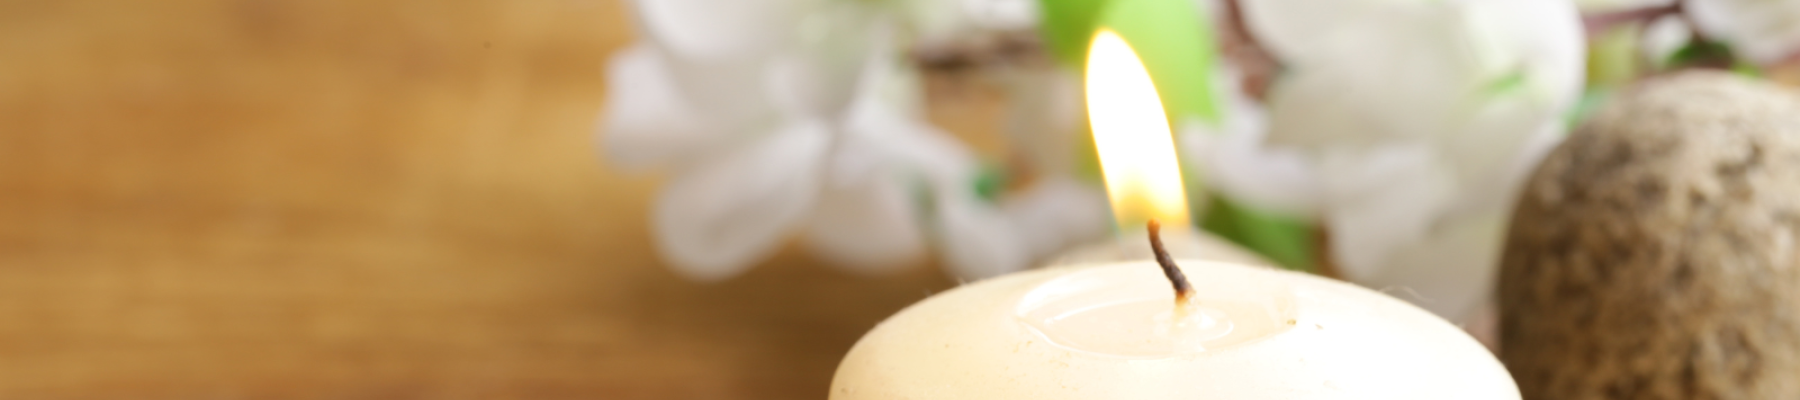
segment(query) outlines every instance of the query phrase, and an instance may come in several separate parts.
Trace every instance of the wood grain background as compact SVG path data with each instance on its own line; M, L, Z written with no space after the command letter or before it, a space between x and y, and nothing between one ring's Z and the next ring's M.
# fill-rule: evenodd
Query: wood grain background
M719 284L695 284L674 276L651 254L645 215L656 178L614 172L593 147L592 130L601 102L605 55L634 39L619 0L389 1L220 0L64 1L0 0L0 399L752 399L822 398L837 360L863 331L899 308L953 284L931 265L882 279L843 275L790 250L737 279ZM935 118L956 131L977 131L994 124L996 105L978 93L935 106Z
M0 0L0 399L822 399L838 358L873 323L928 294L954 285L933 266L922 265L894 277L845 276L791 250L731 281L702 285L677 278L651 254L645 217L657 178L613 171L595 149L591 131L602 104L605 56L634 40L622 0L160 0L154 1ZM1004 151L995 130L1001 105L992 91L963 90L933 94L932 119L991 155ZM1800 67L1772 74L1790 83L1800 81Z

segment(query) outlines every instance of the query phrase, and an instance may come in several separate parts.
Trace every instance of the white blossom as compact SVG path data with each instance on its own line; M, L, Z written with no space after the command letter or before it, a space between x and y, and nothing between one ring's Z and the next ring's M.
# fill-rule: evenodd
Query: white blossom
M1786 0L1687 0L1684 6L1699 30L1709 37L1727 43L1740 56L1761 64L1771 64L1800 55L1800 1Z
M1661 66L1665 65L1675 53L1693 39L1692 31L1684 19L1676 15L1671 15L1658 18L1646 24L1642 29L1639 37L1641 54L1644 61L1647 65Z
M1262 210L1300 217L1314 217L1320 214L1322 189L1314 161L1297 149L1273 146L1266 142L1268 120L1267 111L1239 89L1236 83L1241 79L1236 69L1228 65L1222 65L1214 77L1214 87L1220 90L1215 97L1221 100L1222 121L1216 124L1194 119L1184 121L1179 125L1177 134L1185 159L1204 175L1204 183L1234 199Z
M761 260L794 237L820 258L856 271L876 274L914 263L933 245L941 250L951 271L970 279L1016 270L1051 250L1105 230L1104 200L1096 190L1054 178L995 205L975 195L973 184L981 169L974 156L959 142L923 120L917 73L902 59L904 46L914 39L953 32L984 19L940 12L941 7L968 7L970 0L892 1L806 0L635 0L642 42L615 55L608 70L608 95L600 135L608 159L629 169L666 171L673 175L656 199L651 220L657 249L676 270L698 280L728 279Z
M1285 66L1266 103L1267 133L1222 127L1260 125L1255 107L1228 106L1223 126L1197 129L1225 132L1215 139L1187 139L1204 160L1222 192L1250 203L1283 205L1291 212L1316 212L1330 229L1331 255L1349 279L1375 288L1408 287L1422 306L1454 320L1474 310L1489 292L1510 200L1521 176L1561 135L1563 114L1579 96L1583 77L1583 32L1575 6L1561 0L1247 0L1242 3L1250 32ZM1273 168L1233 166L1232 158Z
M1672 17L1660 18L1647 27L1645 40L1653 40L1645 50L1649 55L1666 54L1690 38L1690 28L1697 28L1706 38L1720 41L1730 46L1737 55L1757 64L1775 64L1800 55L1800 1L1786 0L1576 0L1577 4L1583 12L1596 15L1680 4L1679 11L1685 13L1688 18ZM1682 40L1671 47L1670 42L1677 39ZM1659 64L1664 58L1653 58ZM1695 26L1688 27L1688 20Z

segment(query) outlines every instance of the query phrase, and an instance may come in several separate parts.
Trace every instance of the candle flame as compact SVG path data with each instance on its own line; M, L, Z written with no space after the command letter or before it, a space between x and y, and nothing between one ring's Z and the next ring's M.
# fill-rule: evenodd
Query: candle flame
M1087 62L1085 84L1087 106L1091 128L1116 223L1123 227L1140 227L1150 220L1159 220L1185 227L1189 219L1186 198L1182 183L1170 127L1151 77L1137 55L1127 42L1115 32L1102 29L1092 39Z

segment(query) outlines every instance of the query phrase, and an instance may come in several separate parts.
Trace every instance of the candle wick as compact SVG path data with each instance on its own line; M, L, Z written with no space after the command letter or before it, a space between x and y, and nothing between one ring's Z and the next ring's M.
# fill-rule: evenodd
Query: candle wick
M1165 275L1170 281L1176 293L1176 301L1178 308L1186 304L1193 291L1188 280L1169 254L1165 249L1159 233L1160 225L1156 220L1149 220L1147 224L1150 243L1157 262L1161 267Z

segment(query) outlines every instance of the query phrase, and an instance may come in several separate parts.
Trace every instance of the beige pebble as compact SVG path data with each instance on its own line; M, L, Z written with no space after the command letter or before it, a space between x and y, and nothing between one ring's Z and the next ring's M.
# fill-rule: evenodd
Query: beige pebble
M1686 72L1647 80L1622 92L1545 159L1522 191L1507 238L1500 273L1501 357L1528 399L1800 399L1800 274L1794 249L1800 225L1800 97L1776 85L1718 72Z

